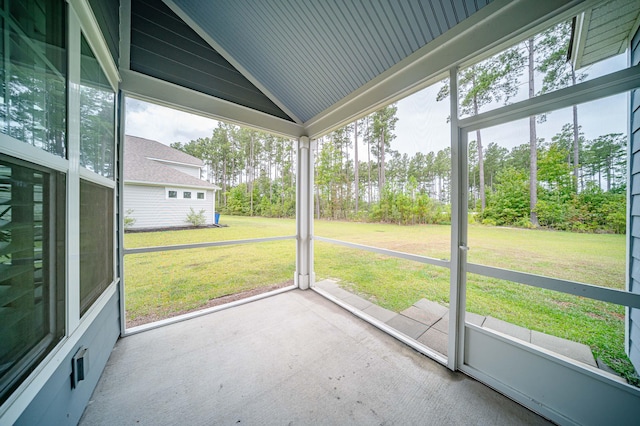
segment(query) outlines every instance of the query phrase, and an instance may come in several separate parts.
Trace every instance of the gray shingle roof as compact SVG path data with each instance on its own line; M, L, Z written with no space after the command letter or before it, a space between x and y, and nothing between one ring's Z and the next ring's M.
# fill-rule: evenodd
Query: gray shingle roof
M154 184L162 184L205 188L214 189L220 189L217 186L179 171L163 163L165 161L200 167L204 164L202 160L175 149L156 141L127 135L125 140L124 153L124 176L125 182L142 182Z

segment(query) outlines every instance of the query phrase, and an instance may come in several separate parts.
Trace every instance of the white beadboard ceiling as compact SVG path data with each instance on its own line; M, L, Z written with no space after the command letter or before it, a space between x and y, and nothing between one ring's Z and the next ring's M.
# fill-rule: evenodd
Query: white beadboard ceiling
M304 123L321 113L428 43L484 7L490 0L217 0L164 0L167 4L206 40L218 52L295 121Z

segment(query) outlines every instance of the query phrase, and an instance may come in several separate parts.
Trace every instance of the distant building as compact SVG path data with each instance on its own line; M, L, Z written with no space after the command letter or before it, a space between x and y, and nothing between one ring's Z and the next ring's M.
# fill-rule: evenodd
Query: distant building
M124 208L125 216L136 220L128 229L144 229L188 226L186 219L191 207L196 212L205 211L206 225L214 224L215 202L215 192L219 187L208 182L200 177L206 176L205 165L202 160L153 140L130 136L126 136L124 148Z

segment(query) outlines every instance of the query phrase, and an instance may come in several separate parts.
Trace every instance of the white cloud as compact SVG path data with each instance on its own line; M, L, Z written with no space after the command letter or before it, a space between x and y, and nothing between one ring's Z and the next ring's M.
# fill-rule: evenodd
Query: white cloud
M167 145L174 142L180 142L185 143L198 138L211 136L218 122L208 118L133 99L126 98L126 119L125 128L128 135L136 136L154 140Z

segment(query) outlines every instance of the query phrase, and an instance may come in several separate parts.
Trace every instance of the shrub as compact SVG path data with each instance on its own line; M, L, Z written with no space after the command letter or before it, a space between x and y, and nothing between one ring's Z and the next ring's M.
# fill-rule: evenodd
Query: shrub
M128 209L126 212L123 221L125 231L129 229L136 223L136 219L130 216L135 211L132 209Z
M206 222L205 213L207 212L203 209L201 209L197 214L191 206L190 211L187 215L186 221L194 226L198 227L203 226Z

